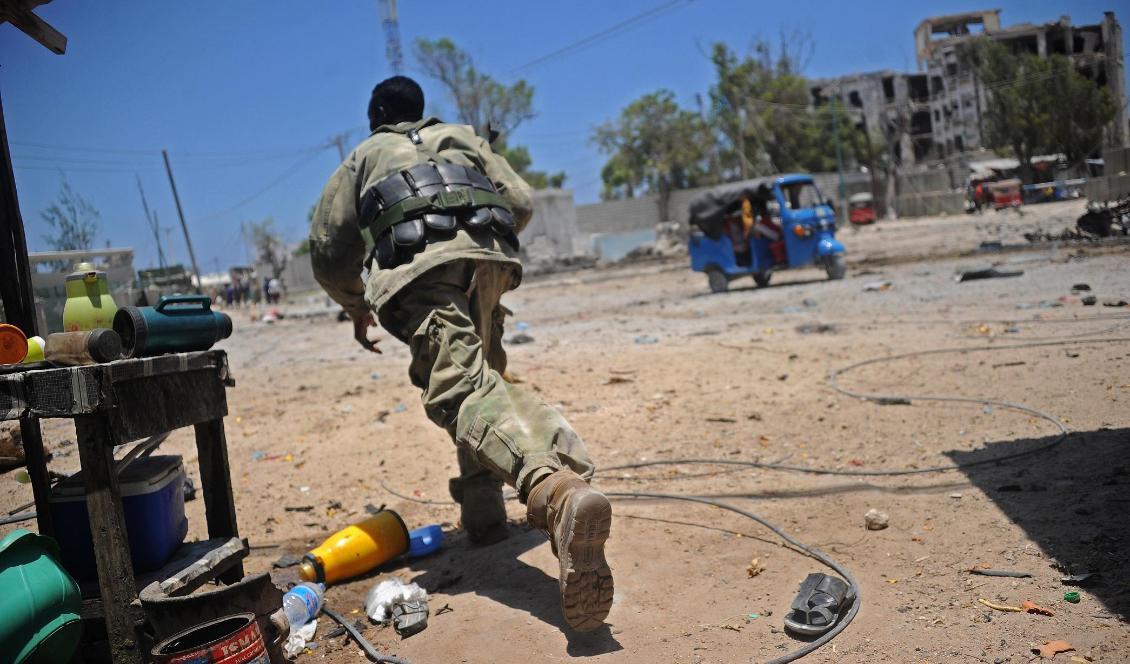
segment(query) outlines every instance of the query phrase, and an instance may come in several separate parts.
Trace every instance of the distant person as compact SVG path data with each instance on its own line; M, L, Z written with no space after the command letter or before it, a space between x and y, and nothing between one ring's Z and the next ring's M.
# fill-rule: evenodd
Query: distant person
M612 520L608 498L588 485L595 468L580 437L557 410L501 378L507 361L501 342L505 312L500 296L519 285L522 273L516 234L526 227L532 213L530 187L469 127L423 117L424 93L412 79L396 75L373 89L368 110L371 135L355 148L332 175L312 216L310 237L315 278L352 318L354 339L369 351L381 352L367 334L377 318L388 332L411 347L410 380L420 389L427 417L447 431L457 445L460 476L449 483L452 496L461 506L461 521L473 543L490 544L508 536L501 482L514 486L526 507L528 522L547 534L559 559L561 605L567 624L581 632L598 628L611 609L614 582L603 552ZM366 235L376 247L367 256ZM364 266L369 268L367 284L360 279Z
M235 299L235 290L232 284L228 282L223 289L223 296L226 307L231 308Z
M280 302L282 294L282 286L280 280L277 278L271 278L267 283L266 290L270 303L277 304Z

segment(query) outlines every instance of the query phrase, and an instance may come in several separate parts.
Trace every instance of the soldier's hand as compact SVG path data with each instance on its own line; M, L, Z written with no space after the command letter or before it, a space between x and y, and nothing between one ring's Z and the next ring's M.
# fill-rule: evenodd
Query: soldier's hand
M366 350L380 354L382 351L378 348L379 339L374 340L370 340L368 334L369 328L378 327L371 311L364 314L357 316L351 315L353 326L355 340Z

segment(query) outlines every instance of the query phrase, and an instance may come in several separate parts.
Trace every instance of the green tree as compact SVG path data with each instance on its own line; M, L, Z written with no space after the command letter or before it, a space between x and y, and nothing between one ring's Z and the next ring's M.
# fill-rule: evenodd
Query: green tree
M960 56L967 66L971 67L988 93L987 105L982 114L986 147L1009 150L1019 161L1023 179L1031 183L1031 157L1041 153L1063 153L1070 163L1079 163L1102 145L1104 127L1114 118L1116 107L1109 93L1081 74L1066 56L1056 55L1044 58L1028 53L1015 53L1004 45L988 39L977 39L960 50Z
M72 189L65 177L62 181L62 187L54 203L41 212L41 217L51 230L42 237L52 250L59 251L90 249L93 245L97 233L100 214L96 208L77 192Z
M534 117L533 102L534 88L522 79L509 86L499 82L489 75L477 69L471 56L446 37L434 40L419 38L415 43L415 56L425 74L439 81L449 93L460 121L471 126L482 136L498 135L492 142L492 148L507 159L513 168L536 189L561 186L565 178L564 172L550 174L532 169L532 158L526 147L509 145L508 138L523 122Z
M758 41L749 54L740 57L723 43L714 44L711 56L717 78L710 90L711 106L710 121L724 139L725 145L720 154L725 179L745 178L772 173L791 171L827 172L836 169L834 121L838 121L845 162L859 159L859 148L867 141L852 134L858 131L848 112L827 100L819 100L814 107L809 82L802 74L807 37L795 35L783 35L776 53L768 42Z
M603 123L594 129L592 142L610 158L602 172L605 196L632 195L645 192L658 194L660 216L664 221L670 218L668 206L671 190L696 186L705 182L709 172L709 161L713 147L713 136L708 124L696 113L679 107L672 92L664 89L641 97L624 108L617 119Z

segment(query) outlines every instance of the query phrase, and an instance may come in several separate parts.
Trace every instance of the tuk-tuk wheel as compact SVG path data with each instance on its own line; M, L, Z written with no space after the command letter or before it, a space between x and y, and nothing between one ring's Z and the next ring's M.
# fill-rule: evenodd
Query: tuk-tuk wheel
M770 281L771 277L771 273L767 272L759 272L752 274L753 279L758 287L764 287L768 285Z
M710 269L707 272L709 286L712 293L720 293L727 292L729 280L727 276L719 269Z
M829 279L834 280L843 279L846 273L846 267L844 259L842 255L835 255L825 258L825 264L826 272Z

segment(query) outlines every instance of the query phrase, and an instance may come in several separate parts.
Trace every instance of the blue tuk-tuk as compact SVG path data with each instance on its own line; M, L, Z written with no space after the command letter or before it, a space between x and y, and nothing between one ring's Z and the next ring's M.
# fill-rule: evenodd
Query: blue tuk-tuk
M691 232L689 246L692 270L707 273L711 292L726 292L730 280L750 274L759 287L767 285L774 270L817 264L825 269L829 279L841 279L845 275L844 246L835 237L836 222L835 213L829 201L822 196L809 174L787 174L745 181L716 187L695 197L689 204Z

